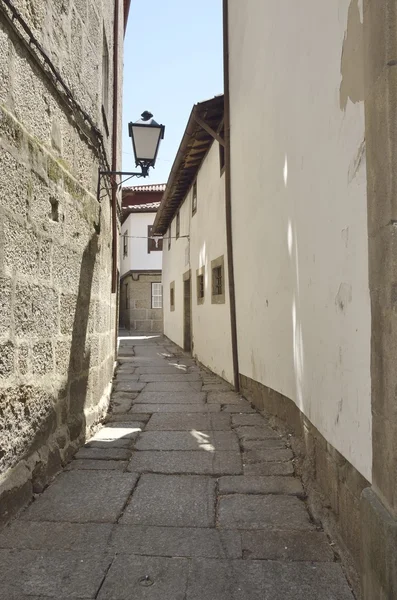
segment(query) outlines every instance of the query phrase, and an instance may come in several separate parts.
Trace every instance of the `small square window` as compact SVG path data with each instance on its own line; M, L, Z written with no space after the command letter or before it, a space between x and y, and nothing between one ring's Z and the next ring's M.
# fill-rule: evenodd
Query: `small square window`
M170 285L170 310L173 311L175 310L175 282L172 282Z
M176 215L176 237L178 240L180 233L180 212L178 211Z
M161 309L162 307L162 284L160 283L152 283L151 286L151 292L152 300L151 305L152 309Z
M123 237L123 258L127 257L128 255L128 230L124 232Z
M211 268L212 280L211 284L212 290L212 295L211 300L213 304L221 304L225 303L225 293L224 270L224 257L222 256L217 259L211 261Z
M194 215L196 213L197 209L197 180L193 183L192 194L192 215Z
M196 282L197 300L197 304L202 304L204 303L205 291L205 266L202 267L196 271Z

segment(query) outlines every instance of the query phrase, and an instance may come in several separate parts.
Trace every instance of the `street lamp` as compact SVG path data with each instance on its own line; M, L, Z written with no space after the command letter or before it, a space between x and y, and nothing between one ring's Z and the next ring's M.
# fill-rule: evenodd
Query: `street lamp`
M141 119L133 123L129 122L129 135L132 139L132 143L135 159L136 166L141 168L140 172L105 171L99 169L97 197L98 202L101 198L100 194L101 190L101 177L108 176L112 177L117 176L127 177L116 185L113 178L111 182L119 187L127 180L133 177L147 177L150 166L154 168L161 139L165 138L164 137L165 126L159 124L153 119L153 115L148 111L144 111L141 115Z
M159 124L153 119L153 115L148 111L144 111L141 116L141 119L133 123L129 122L129 135L132 139L132 143L136 165L141 167L143 177L147 176L149 167L154 167L161 139L163 139L165 127Z

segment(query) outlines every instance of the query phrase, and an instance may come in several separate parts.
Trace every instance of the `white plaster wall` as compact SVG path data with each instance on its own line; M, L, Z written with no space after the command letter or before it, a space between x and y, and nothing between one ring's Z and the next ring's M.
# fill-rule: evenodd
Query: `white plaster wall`
M164 333L178 345L183 346L183 274L191 267L192 285L192 304L193 352L200 362L225 379L231 381L233 377L231 345L225 224L224 176L220 175L218 143L214 143L203 163L197 177L197 212L192 216L191 210L192 194L190 190L180 210L180 235L190 235L190 241L182 238L171 240L171 250L167 251L169 241L164 238L163 266L164 320ZM224 255L225 277L225 304L211 304L211 261ZM204 303L199 305L197 301L196 270L205 265L205 294ZM175 311L170 312L170 284L175 280ZM173 219L171 237L175 238L175 219Z
M161 270L162 266L162 251L157 251L148 253L148 242L147 238L148 230L148 226L152 225L156 216L155 213L131 213L122 225L120 243L120 273L122 275L131 270ZM128 256L123 257L123 234L128 231L128 241Z
M371 480L370 339L370 310L368 286L366 177L364 147L364 108L361 100L362 46L362 12L357 0L339 0L332 2L281 0L274 2L229 0L229 17L233 231L240 372L291 398L332 445L344 455L367 479ZM341 75L341 58L344 41L352 70Z

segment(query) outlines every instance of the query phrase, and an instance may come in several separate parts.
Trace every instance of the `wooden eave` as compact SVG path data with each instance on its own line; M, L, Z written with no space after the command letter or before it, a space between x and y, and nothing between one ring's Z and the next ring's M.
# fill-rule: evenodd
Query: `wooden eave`
M160 235L164 235L177 211L185 199L188 192L196 177L202 163L214 140L213 136L197 123L196 116L203 121L215 132L217 132L223 120L224 108L224 96L220 95L206 101L194 105L171 171L164 194L153 225L154 232Z

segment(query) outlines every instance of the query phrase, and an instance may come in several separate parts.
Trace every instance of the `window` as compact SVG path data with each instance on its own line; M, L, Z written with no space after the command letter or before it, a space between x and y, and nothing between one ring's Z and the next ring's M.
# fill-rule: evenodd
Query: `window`
M220 304L225 303L224 278L224 257L222 256L210 262L211 264L212 280L211 284L212 290L212 295L211 300L213 304Z
M178 240L180 233L180 212L178 211L176 215L176 237Z
M152 295L151 307L154 309L161 309L162 307L162 284L160 283L152 283L151 286L151 297Z
M173 311L175 310L175 282L172 282L170 285L170 310Z
M197 209L197 180L193 183L192 194L192 215L194 215L196 213Z
M220 174L222 175L224 171L225 167L225 147L221 144L219 144L219 156L220 170ZM222 127L222 128L219 135L220 135L223 140L224 140L224 127Z
M109 135L108 123L107 121L108 117L109 101L109 56L108 45L104 28L103 30L103 44L102 67L102 113L105 127L107 135Z
M148 226L148 248L147 252L149 253L155 251L162 251L163 247L163 239L158 237L157 239L153 239L152 234L153 230L153 226Z
M197 300L197 304L203 304L204 302L205 290L205 266L202 267L196 271L196 280Z
M171 248L171 224L168 232L168 252Z
M126 283L125 286L125 309L129 309L129 300L128 287L128 283Z
M123 237L123 258L127 257L128 255L128 230L124 232Z

